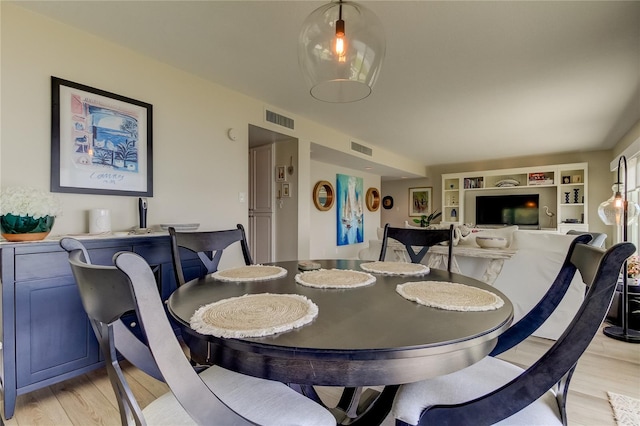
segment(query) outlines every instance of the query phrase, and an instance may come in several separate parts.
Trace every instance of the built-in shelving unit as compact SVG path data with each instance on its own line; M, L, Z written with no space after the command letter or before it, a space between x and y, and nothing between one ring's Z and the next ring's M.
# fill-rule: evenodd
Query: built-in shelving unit
M572 229L588 232L588 163L573 163L536 167L516 168L446 174L442 174L442 200L443 222L450 223L475 223L475 195L494 193L516 194L531 191L542 193L550 216L546 212L541 204L539 221L541 229L554 229L562 233Z

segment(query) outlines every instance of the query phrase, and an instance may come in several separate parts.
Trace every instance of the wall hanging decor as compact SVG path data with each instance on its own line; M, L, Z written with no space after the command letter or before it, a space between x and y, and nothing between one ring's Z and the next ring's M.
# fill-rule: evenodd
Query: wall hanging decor
M385 196L382 200L382 204L383 208L388 209L386 210L393 208L394 200L393 202L393 197L389 196Z
M335 198L333 185L327 181L323 180L317 182L313 190L313 200L314 204L318 210L323 211L327 211L333 206Z
M420 216L429 214L432 210L432 187L422 187L420 188L409 188L409 216Z
M58 78L52 77L51 192L115 195L153 196L152 143L152 105L102 90Z
M366 206L369 211L374 212L378 210L380 206L380 193L378 189L372 187L367 190L366 197Z
M363 189L363 179L359 177L337 174L337 245L339 246L360 243L364 242Z

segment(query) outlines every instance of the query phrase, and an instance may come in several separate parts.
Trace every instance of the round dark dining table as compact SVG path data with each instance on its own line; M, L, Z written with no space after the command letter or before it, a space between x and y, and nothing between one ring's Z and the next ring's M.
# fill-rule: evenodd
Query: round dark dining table
M476 279L434 268L427 275L405 276L374 274L376 282L368 286L346 289L328 289L308 287L296 283L294 276L300 272L296 261L272 263L287 270L287 275L281 278L261 281L235 282L220 281L209 275L189 282L177 289L167 301L168 311L182 326L194 359L207 364L213 364L245 374L286 383L345 387L391 385L409 383L456 371L477 362L488 354L495 346L497 337L509 327L513 318L513 307L508 298L496 289ZM200 334L189 328L190 318L199 307L220 300L255 293L299 294L307 297L318 306L318 315L311 323L290 331L258 338L224 338ZM396 292L396 285L411 281L445 281L469 285L491 291L504 299L504 305L496 310L476 312L449 311L425 306L406 299ZM361 260L318 260L323 269L346 269L360 271Z

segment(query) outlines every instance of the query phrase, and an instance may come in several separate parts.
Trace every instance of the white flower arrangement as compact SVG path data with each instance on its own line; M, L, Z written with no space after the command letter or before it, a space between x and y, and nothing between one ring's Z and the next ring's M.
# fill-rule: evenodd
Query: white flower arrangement
M60 201L53 194L29 187L10 187L4 189L0 194L0 215L5 215L10 214L16 216L30 216L36 219L47 216L55 217L62 213Z
M640 274L640 257L637 255L633 255L627 259L627 271L628 277L637 278Z

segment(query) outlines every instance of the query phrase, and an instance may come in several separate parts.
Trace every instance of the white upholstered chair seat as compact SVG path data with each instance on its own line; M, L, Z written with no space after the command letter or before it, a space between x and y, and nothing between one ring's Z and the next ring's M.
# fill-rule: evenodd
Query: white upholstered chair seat
M326 426L335 426L336 420L326 409L304 396L294 391L283 383L261 379L236 373L217 366L213 366L202 372L200 376L208 387L212 389L222 401L239 414L257 424L268 426L298 425L311 426L321 425ZM194 421L181 406L172 393L168 392L149 404L142 410L148 425L195 425ZM214 418L211 424L215 424Z
M391 414L396 418L413 425L418 424L421 412L428 406L439 404L454 404L468 401L487 394L505 384L521 374L524 370L512 364L493 357L487 357L477 363L457 372L427 380L401 386L395 399ZM556 425L563 425L554 393L549 391L539 399L519 412L506 419L502 420L498 425L526 425L530 426L541 425L547 426Z

